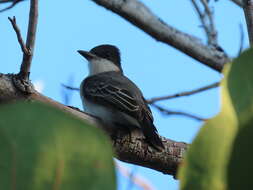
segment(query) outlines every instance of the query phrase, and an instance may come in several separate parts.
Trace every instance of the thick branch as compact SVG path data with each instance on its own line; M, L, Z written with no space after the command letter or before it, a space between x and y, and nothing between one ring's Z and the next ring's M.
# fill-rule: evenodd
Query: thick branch
M153 149L145 142L143 134L138 131L134 131L136 132L131 134L131 139L127 136L118 136L114 142L114 147L117 154L118 159L130 163L139 165L153 169L164 173L165 174L169 174L175 177L178 166L178 164L182 162L183 157L187 147L186 143L180 142L176 142L163 137L160 137L162 140L165 147L164 151L159 152Z
M183 156L186 150L187 146L186 144L181 142L177 142L161 137L164 144L165 148L164 150L160 152L155 150L147 144L143 135L140 131L135 131L131 134L131 138L129 138L129 135L122 133L113 134L114 138L113 143L118 160L119 159L126 162L135 164L153 169L161 172L175 176L178 165L182 162ZM20 92L13 84L13 75L8 75L0 74L0 103L4 103L20 99L27 100L35 100L43 102L51 105L70 114L74 115L79 118L85 121L90 123L95 126L107 130L106 126L103 126L99 120L86 114L74 109L70 108L59 103L51 99L44 96L38 92L34 91L30 94L25 94Z
M230 61L224 52L218 51L217 49L209 47L204 45L196 38L180 31L168 25L159 18L152 13L145 5L137 0L92 0L96 3L110 10L124 18L142 30L150 35L157 40L165 43L174 47L195 59L217 71L221 72L222 69L225 63Z
M248 33L250 44L250 46L253 46L253 0L244 0L245 3L244 4L243 8L246 21L247 25Z
M26 47L29 51L29 54L23 54L23 58L19 75L24 79L26 80L29 79L30 70L31 66L34 49L34 46L36 37L36 33L38 18L38 0L30 0L30 7L29 20L27 36L26 43Z

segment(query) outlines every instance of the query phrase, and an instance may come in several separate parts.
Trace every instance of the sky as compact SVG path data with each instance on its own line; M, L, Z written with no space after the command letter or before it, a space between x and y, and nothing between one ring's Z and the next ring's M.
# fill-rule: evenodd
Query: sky
M43 86L43 94L60 102L65 102L64 95L65 91L60 84L67 84L78 88L82 80L86 77L88 72L87 63L76 51L80 49L87 50L101 44L112 44L120 47L122 58L122 64L125 75L137 84L146 98L167 95L208 85L221 80L222 75L187 56L172 47L157 41L142 31L120 17L89 0L77 0L72 2L64 0L41 0L39 6L39 18L35 52L31 72L31 80ZM18 73L22 57L22 53L13 30L7 18L15 16L24 38L26 34L29 8L29 1L20 3L12 9L0 14L0 68L2 73ZM219 45L232 57L236 56L241 42L239 25L243 25L244 37L243 46L248 48L248 40L243 12L240 8L229 1L220 0L217 2L211 1L215 12L215 22L218 33ZM202 39L205 44L206 40L198 18L189 0L172 1L158 0L154 1L142 0L156 15L173 27ZM219 89L217 88L199 94L160 102L159 104L171 110L182 111L206 118L210 118L219 112L220 106ZM191 143L203 123L190 118L172 115L164 115L152 108L156 127L161 135L174 140ZM157 190L174 190L178 189L179 182L168 175L149 169L119 162L122 166L134 171L135 174L144 178ZM118 190L129 190L129 182L121 173L117 172ZM77 107L82 108L79 92L71 92L68 104ZM133 185L130 190L141 190L137 186Z

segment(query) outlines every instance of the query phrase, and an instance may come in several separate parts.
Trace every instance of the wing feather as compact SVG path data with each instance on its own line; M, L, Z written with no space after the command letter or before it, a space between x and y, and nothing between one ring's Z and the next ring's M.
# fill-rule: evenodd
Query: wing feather
M84 96L95 102L108 106L112 105L116 107L123 112L128 114L135 118L139 121L143 120L143 118L147 118L151 122L153 122L153 119L151 111L142 95L141 91L131 81L126 78L123 80L121 80L120 76L116 78L111 78L105 75L101 75L98 79L98 77L94 78L90 77L85 80L82 88Z
M104 73L89 77L85 79L82 83L81 88L81 92L87 100L92 101L95 103L110 107L111 106L117 107L117 109L126 114L133 117L139 123L142 130L147 140L151 145L158 150L160 150L160 148L164 148L163 144L157 133L157 131L153 123L153 118L152 113L148 105L141 92L136 85L124 76L115 72L111 72L110 74Z

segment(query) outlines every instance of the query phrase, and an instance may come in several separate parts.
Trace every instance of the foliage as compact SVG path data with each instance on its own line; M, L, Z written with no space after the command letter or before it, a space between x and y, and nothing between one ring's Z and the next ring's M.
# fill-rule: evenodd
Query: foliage
M253 155L252 149L253 143L253 73L253 49L252 49L245 52L231 64L228 64L224 72L224 79L222 83L222 110L217 116L210 120L203 126L187 152L186 157L179 171L179 177L181 181L181 189L186 190L190 190L194 189L201 190L214 190L237 189L252 189L253 185L252 176L253 163L252 165Z
M38 190L53 189L69 190L70 189L87 189L91 190L104 189L112 190L116 189L115 184L115 176L112 158L112 151L108 140L102 132L95 128L54 108L38 103L24 103L20 102L15 104L1 105L0 110L0 161L1 165L0 176L0 189Z

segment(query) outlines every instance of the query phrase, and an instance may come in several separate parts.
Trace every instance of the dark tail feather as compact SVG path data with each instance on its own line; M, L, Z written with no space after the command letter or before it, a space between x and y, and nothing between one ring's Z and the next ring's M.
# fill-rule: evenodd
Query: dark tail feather
M153 123L147 120L143 122L142 130L144 134L145 138L146 136L147 143L148 143L157 150L160 151L165 148L164 147L164 146L161 140Z

